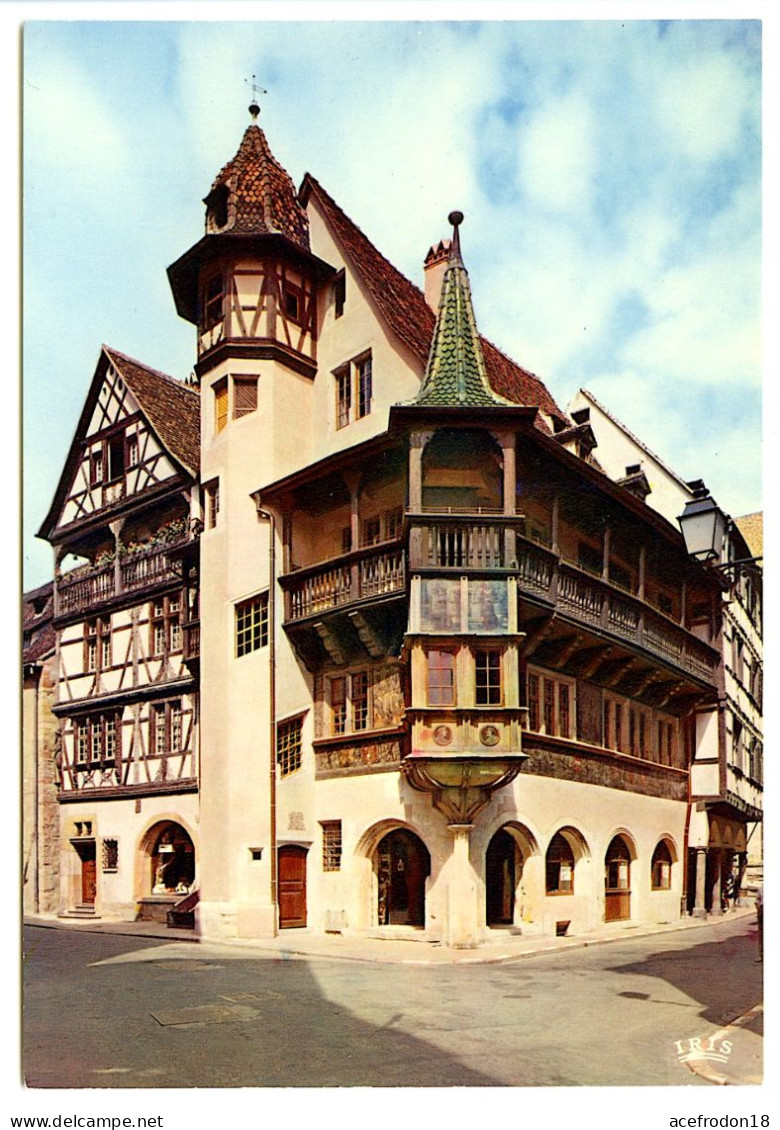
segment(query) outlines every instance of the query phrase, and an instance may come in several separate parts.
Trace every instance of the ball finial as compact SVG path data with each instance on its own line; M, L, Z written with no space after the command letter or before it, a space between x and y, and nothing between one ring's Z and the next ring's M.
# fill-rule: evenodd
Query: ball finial
M448 221L452 226L457 227L463 222L464 218L464 214L460 211L452 211L448 217Z

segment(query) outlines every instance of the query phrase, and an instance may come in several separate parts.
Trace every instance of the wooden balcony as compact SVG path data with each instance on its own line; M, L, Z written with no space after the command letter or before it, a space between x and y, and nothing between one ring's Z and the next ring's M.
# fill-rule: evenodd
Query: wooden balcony
M200 620L193 620L182 624L183 657L186 664L191 665L199 660L200 656Z
M518 536L517 543L517 574L519 595L539 598L553 607L557 615L639 648L699 679L710 681L720 659L717 650L700 640L685 628L643 600L572 564L559 559L552 551Z
M285 622L297 622L346 605L403 593L405 589L405 552L400 540L364 548L338 558L284 575L279 580L285 594Z
M63 575L57 580L55 588L55 616L61 616L86 612L107 603L127 593L142 591L167 583L182 580L182 566L180 557L173 556L172 551L181 547L188 539L184 537L176 541L136 552L120 559L118 572L115 561L92 567L81 567Z
M439 511L425 516L410 516L410 569L434 569L438 571L461 570L492 570L512 567L515 559L516 534L523 518L484 511L472 513Z

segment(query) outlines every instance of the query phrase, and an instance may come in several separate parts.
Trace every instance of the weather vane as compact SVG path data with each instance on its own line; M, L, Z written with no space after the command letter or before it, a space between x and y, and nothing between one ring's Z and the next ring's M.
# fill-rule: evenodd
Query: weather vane
M258 103L258 95L267 93L268 91L256 84L256 75L252 74L251 80L245 79L245 83L250 84L252 92L252 101L249 107L249 112L255 122L260 112L260 107Z

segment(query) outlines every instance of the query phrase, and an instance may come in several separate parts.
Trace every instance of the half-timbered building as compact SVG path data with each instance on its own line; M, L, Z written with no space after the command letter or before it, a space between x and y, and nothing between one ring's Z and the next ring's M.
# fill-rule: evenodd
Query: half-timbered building
M192 895L199 932L208 937L251 937L291 928L422 935L460 947L476 946L496 929L577 933L605 922L668 921L680 914L687 888L690 765L704 729L698 719L719 694L721 589L713 575L688 557L679 529L647 504L640 481L616 481L600 467L593 428L561 410L541 381L480 336L460 240L461 213L451 213L452 235L430 247L421 290L397 272L312 175L296 190L255 120L207 194L205 234L167 270L178 313L196 327L198 389L179 384L105 347L55 501L42 531L56 550L55 609L62 758L62 899L71 912L156 913L156 901ZM84 564L65 572L67 554Z
M56 630L56 714L59 724L57 767L60 810L60 912L80 916L99 914L165 918L168 910L193 890L196 882L198 709L194 591L191 575L197 568L192 532L200 513L198 390L179 383L104 345L54 500L40 533L54 545L53 623Z

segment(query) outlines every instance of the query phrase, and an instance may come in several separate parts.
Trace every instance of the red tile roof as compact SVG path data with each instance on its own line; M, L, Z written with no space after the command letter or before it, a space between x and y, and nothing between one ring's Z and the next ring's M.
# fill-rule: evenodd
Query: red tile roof
M307 173L299 193L305 205L313 194L348 257L392 331L425 365L427 361L435 323L435 315L426 302L423 292L398 271L377 249L312 175ZM493 390L517 404L539 408L543 412L569 424L567 416L558 406L540 379L517 364L490 342L480 335L488 377ZM544 421L537 416L537 426L549 434L549 429Z
M303 248L309 250L308 218L298 199L293 181L272 153L262 129L254 123L247 128L237 153L222 169L213 183L212 192L224 185L228 191L227 223L220 230L254 234L261 233L281 233Z
M24 664L32 664L52 653L55 645L55 633L51 623L53 614L53 582L48 583L24 594L22 607L23 615L23 649L22 656Z
M187 385L145 365L104 344L104 353L126 382L166 449L195 476L198 472L200 455L200 399L197 386Z

